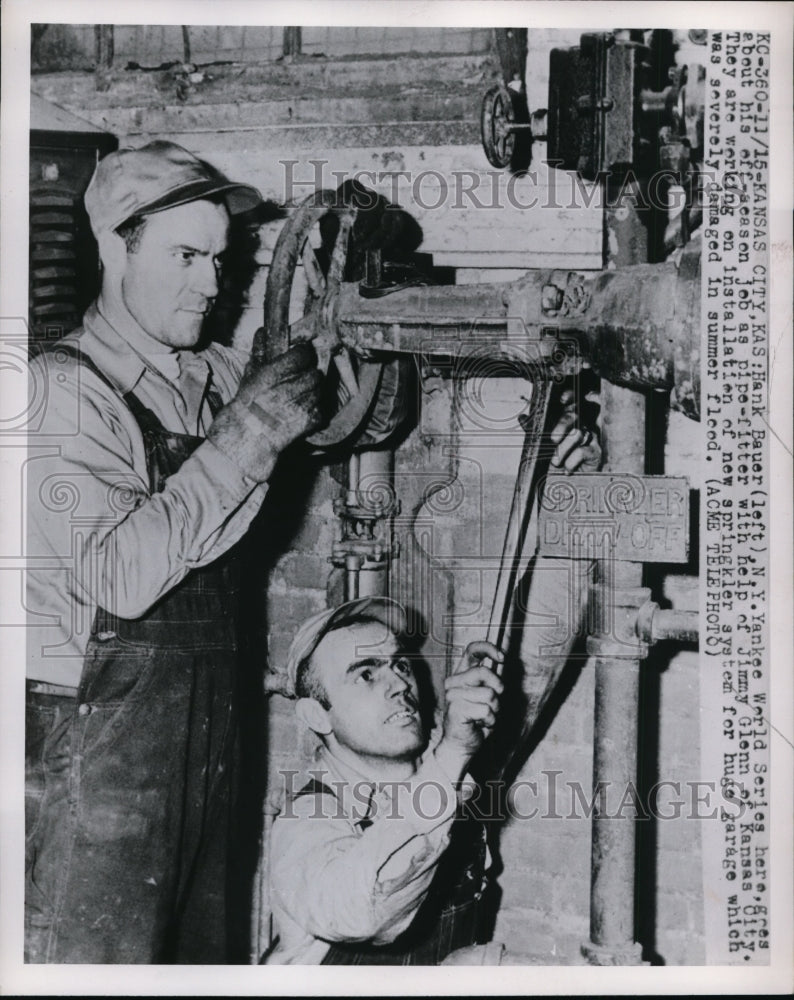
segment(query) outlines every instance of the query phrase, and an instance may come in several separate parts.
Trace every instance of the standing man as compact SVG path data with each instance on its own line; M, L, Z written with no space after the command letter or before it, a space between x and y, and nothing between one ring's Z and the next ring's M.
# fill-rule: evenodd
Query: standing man
M101 292L79 328L36 358L31 366L32 386L45 395L42 423L31 443L28 477L28 687L26 721L26 956L27 962L225 962L227 860L235 772L236 560L234 549L262 504L275 462L284 448L319 425L319 375L312 346L299 344L264 368L251 372L238 352L215 344L196 350L203 324L216 296L231 216L256 206L262 198L254 188L234 182L174 143L156 141L140 149L120 149L100 162L84 198L102 261Z

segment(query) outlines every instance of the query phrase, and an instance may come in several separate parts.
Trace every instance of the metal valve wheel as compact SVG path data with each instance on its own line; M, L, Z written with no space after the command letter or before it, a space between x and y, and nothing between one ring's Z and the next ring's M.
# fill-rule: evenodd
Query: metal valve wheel
M252 353L254 363L270 360L296 341L313 339L325 374L324 394L328 420L326 426L306 439L315 448L328 449L346 442L360 448L382 441L395 427L405 413L406 373L404 361L383 362L364 359L349 351L336 337L334 321L338 288L346 277L358 208L344 201L340 191L320 190L305 200L285 224L276 242L266 288L263 326L255 335Z
M531 145L531 131L524 96L498 83L489 89L484 95L481 110L481 133L482 143L487 159L493 166L501 169L510 166L517 166L517 159L521 159L521 167L526 167L525 158L527 163L526 151Z

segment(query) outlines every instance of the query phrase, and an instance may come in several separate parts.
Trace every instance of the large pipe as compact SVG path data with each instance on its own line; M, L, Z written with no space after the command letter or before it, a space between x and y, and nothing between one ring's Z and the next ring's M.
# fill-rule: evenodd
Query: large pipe
M429 286L406 289L380 299L362 298L355 283L342 283L334 308L328 311L332 325L346 346L359 353L386 352L452 358L457 363L522 362L530 378L543 376L544 369L576 371L581 357L588 361L597 374L612 383L635 389L659 389L671 392L671 405L692 417L699 418L700 352L700 268L697 242L693 241L678 260L655 264L639 264L593 273L534 270L515 282L466 286Z
M394 466L394 453L392 449L365 450L359 454L359 502L362 506L369 507L384 505L393 494ZM358 596L388 596L393 512L393 505L387 504L388 513L382 518L380 530L385 546L382 560L376 565L364 561L358 575Z
M588 641L588 652L595 656L595 684L593 788L605 787L607 796L592 814L590 941L583 949L587 958L594 965L639 964L642 950L634 943L635 823L631 815L615 815L616 804L636 782L638 753L638 718L640 663L646 650L636 637L636 612L650 595L642 586L642 564L603 559L598 565L599 581L593 593L595 627ZM601 395L603 436L607 451L606 471L643 474L644 470L645 397L630 390L604 383Z
M593 774L594 789L606 788L606 799L593 795L599 804L594 810L592 824L590 918L590 939L582 951L592 965L641 965L641 946L634 940L634 918L636 871L635 819L613 811L630 788L636 787L638 756L638 727L641 660L647 655L647 647L636 636L637 609L648 601L651 593L642 587L643 564L603 558L598 565L598 582L593 591L594 626L586 646L595 659L594 749ZM618 385L601 382L601 424L605 471L642 476L646 470L646 395ZM606 200L604 235L604 263L617 268L616 274L634 273L636 261L647 259L647 233L637 216L630 189L613 198L611 191Z

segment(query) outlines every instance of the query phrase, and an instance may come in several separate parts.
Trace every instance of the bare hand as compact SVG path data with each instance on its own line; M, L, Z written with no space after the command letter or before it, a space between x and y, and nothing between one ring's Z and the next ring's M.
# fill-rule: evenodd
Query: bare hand
M550 465L568 473L576 471L593 472L600 468L602 456L598 439L592 430L578 426L579 420L576 410L576 398L573 390L565 390L559 398L564 412L551 432L551 440L556 446Z
M468 762L490 733L496 721L503 684L498 675L481 661L487 658L500 664L505 656L491 643L483 640L471 643L466 649L455 672L446 679L445 686L446 703L442 738L436 750L436 756L449 773L455 772L455 781L459 778Z

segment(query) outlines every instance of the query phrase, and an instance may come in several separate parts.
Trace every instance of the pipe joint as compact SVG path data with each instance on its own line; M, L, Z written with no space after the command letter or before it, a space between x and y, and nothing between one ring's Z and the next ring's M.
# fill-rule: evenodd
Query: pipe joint
M644 587L626 588L612 588L600 583L591 589L591 606L594 611L594 627L587 639L587 654L603 659L624 659L633 660L644 659L648 654L648 645L637 632L638 611L649 602L650 590Z
M652 644L660 640L669 639L687 642L697 642L699 634L699 617L697 612L669 609L661 609L656 602L648 601L638 610L636 629L638 637L644 642Z
M620 660L635 661L644 659L648 656L649 648L647 644L637 640L636 636L631 640L626 640L611 636L587 636L586 649L589 656L595 657L601 660Z
M656 641L653 638L653 618L660 609L658 603L650 600L644 603L639 609L637 614L636 631L639 638L645 643L652 644Z

